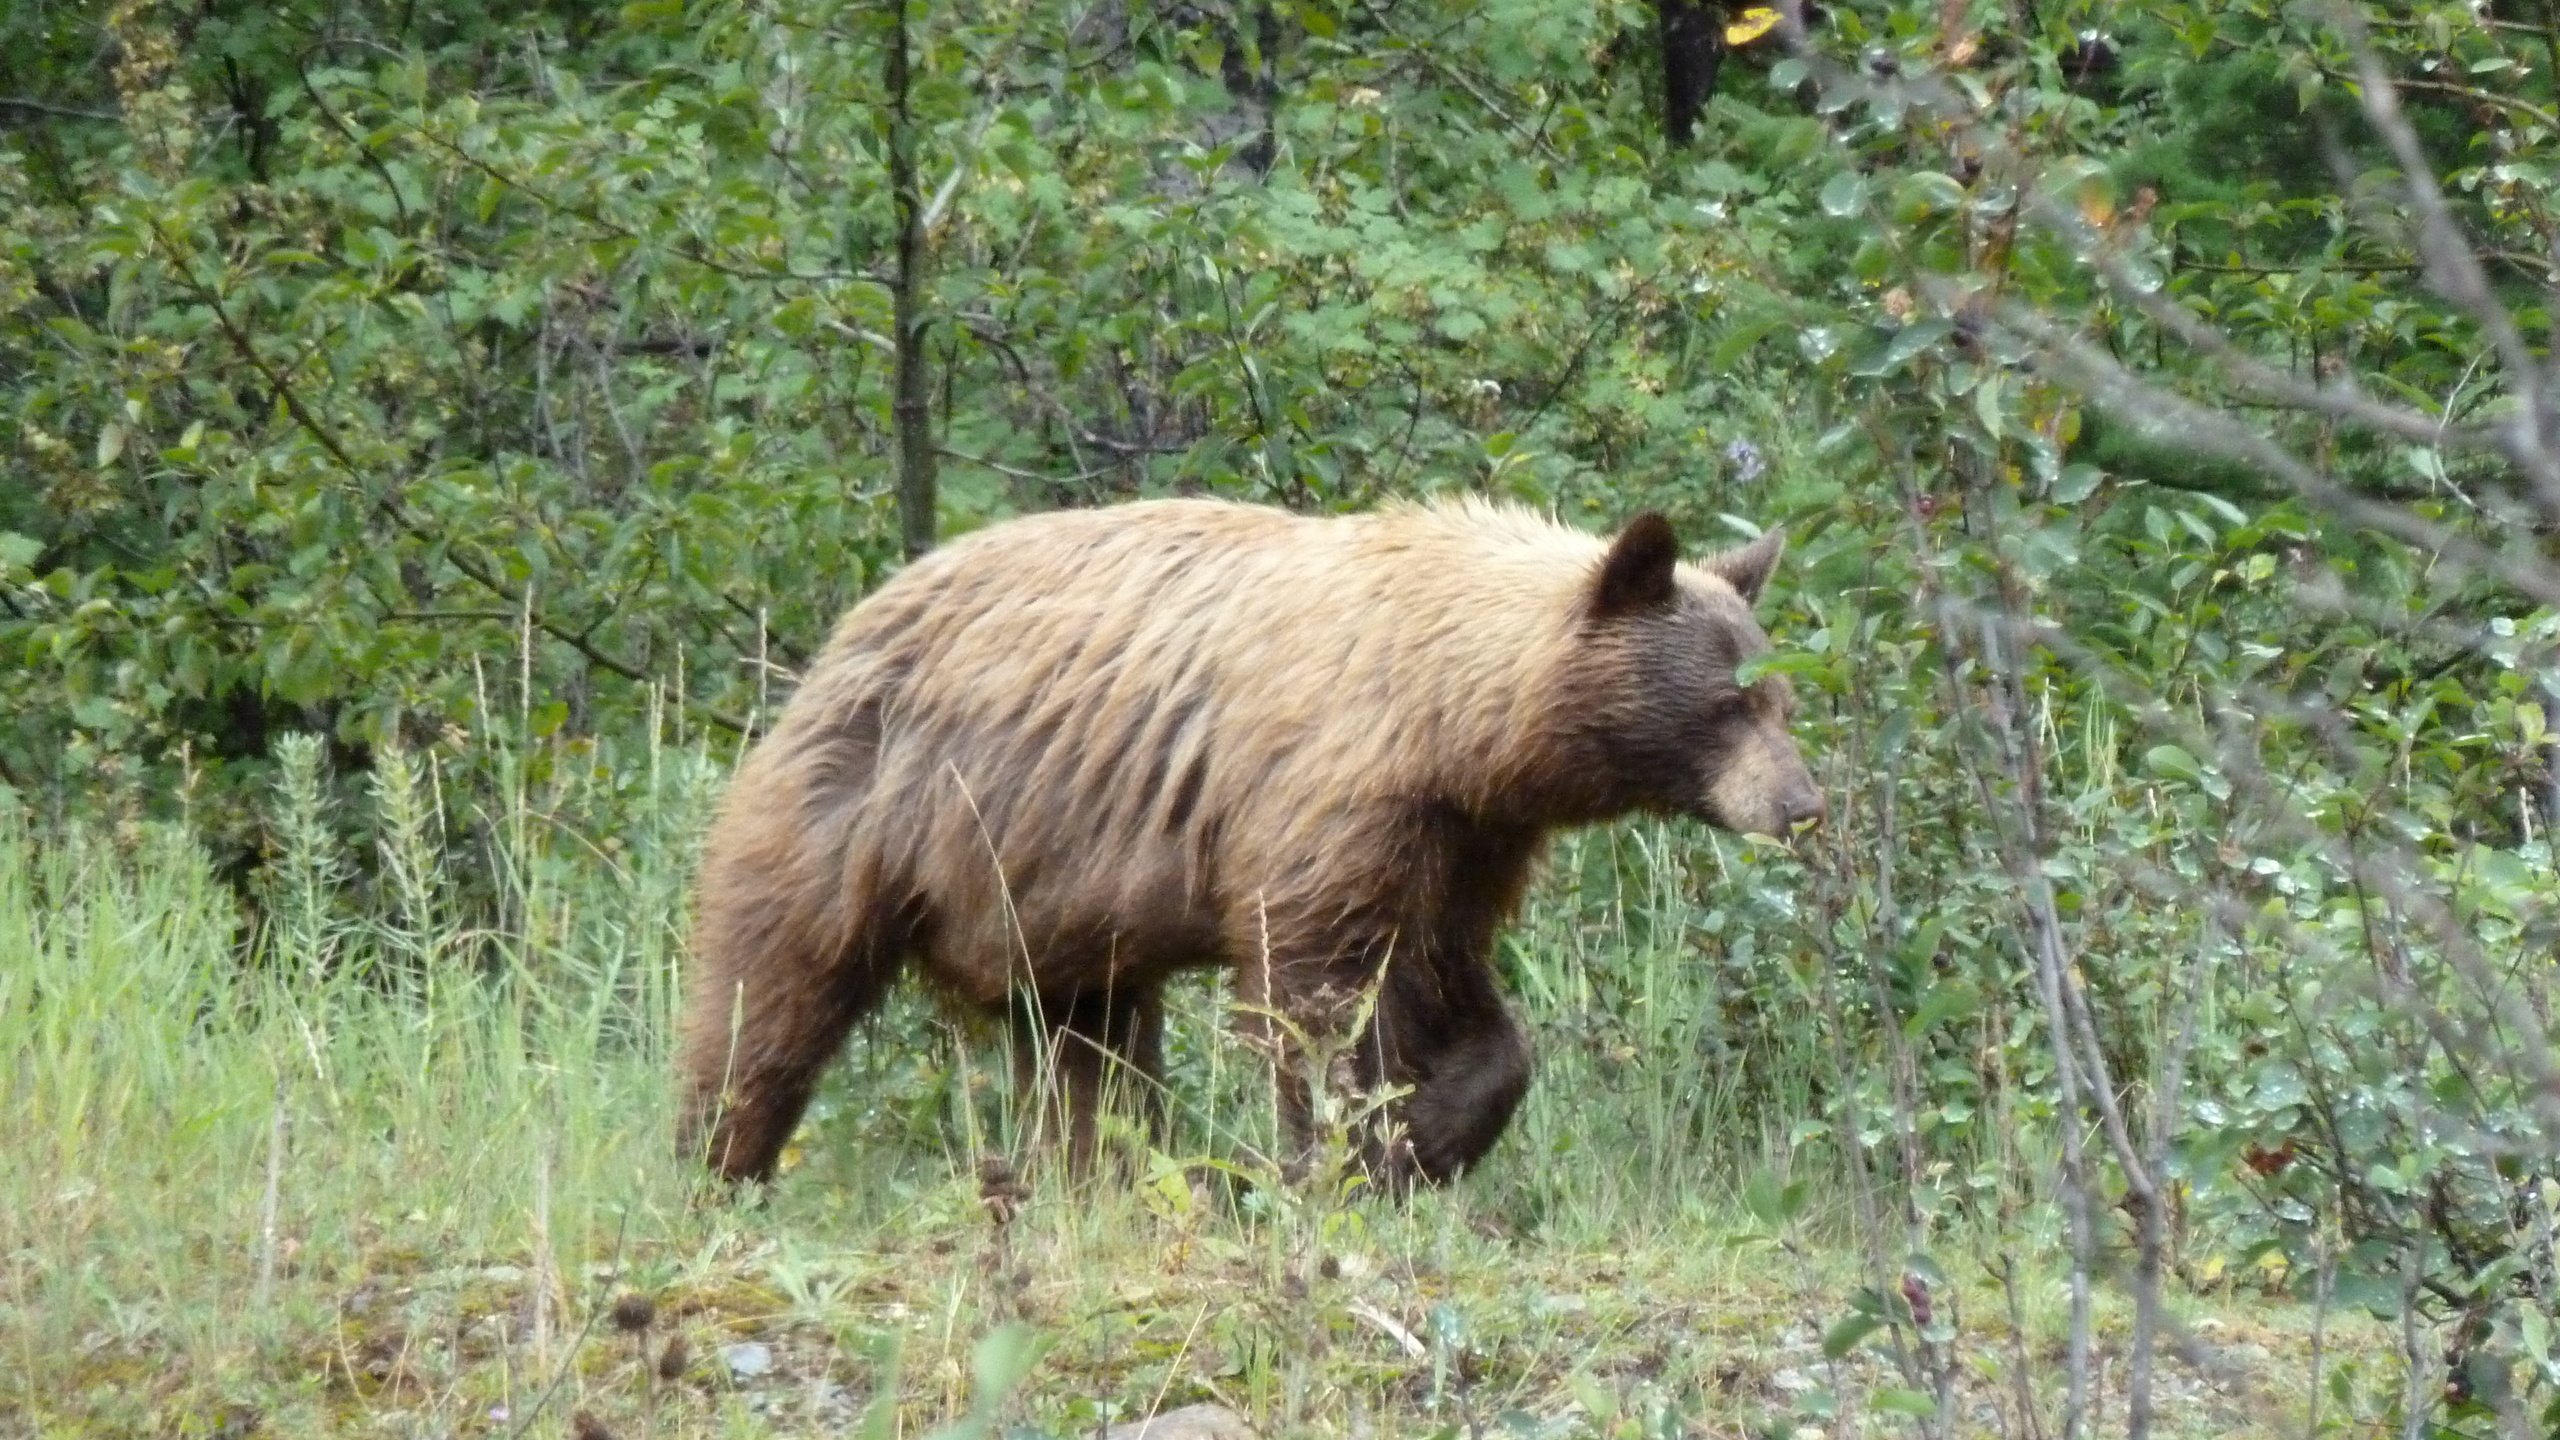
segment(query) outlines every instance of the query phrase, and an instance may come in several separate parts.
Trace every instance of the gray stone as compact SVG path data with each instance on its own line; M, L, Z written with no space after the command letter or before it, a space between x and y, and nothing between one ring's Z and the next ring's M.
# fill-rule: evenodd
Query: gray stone
M1114 1425L1106 1431L1105 1440L1256 1440L1256 1432L1242 1416L1219 1404L1203 1403L1186 1406L1143 1420Z
M755 1342L743 1342L723 1347L720 1352L721 1358L734 1379L742 1381L752 1379L768 1373L773 1367L773 1354L768 1346Z

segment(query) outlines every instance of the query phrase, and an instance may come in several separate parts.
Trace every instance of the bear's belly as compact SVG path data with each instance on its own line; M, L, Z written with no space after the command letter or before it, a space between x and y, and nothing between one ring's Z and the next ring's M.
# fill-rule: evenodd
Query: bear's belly
M1042 995L1064 996L1151 984L1177 970L1219 965L1224 959L1219 918L1204 886L1185 874L1168 845L1155 854L1027 858L1007 866L1004 886L930 897L923 968L945 989L981 1006L1002 1006L1025 979Z

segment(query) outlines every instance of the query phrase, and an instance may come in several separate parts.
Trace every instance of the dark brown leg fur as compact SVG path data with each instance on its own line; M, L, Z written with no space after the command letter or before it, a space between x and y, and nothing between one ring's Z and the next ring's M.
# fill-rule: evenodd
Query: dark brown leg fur
M867 866L851 866L813 830L816 822L805 796L767 807L752 802L788 788L768 772L749 772L706 844L693 963L680 1044L681 1146L727 1180L763 1180L770 1176L821 1075L853 1025L880 1002L906 957L914 917L880 913L878 875Z
M1414 1085L1396 1113L1404 1128L1404 1155L1416 1179L1437 1184L1457 1177L1487 1152L1504 1131L1531 1078L1531 1050L1524 1032L1510 1015L1499 1010L1476 1018L1471 1029L1444 1031L1442 1047L1422 1067Z
M1262 995L1310 1037L1344 1036L1363 986L1380 986L1346 1073L1324 1079L1356 1091L1398 1086L1409 1092L1355 1141L1367 1173L1394 1191L1452 1179L1481 1158L1501 1135L1529 1084L1531 1057L1527 1036L1502 1002L1489 959L1494 936L1519 899L1544 833L1534 828L1494 826L1444 806L1424 805L1388 819L1389 829L1353 850L1410 859L1394 889L1350 908L1333 892L1294 895L1239 919L1231 945L1240 954L1268 953L1267 963L1239 971L1239 995L1251 1005ZM1302 1058L1280 1048L1283 1135L1303 1165L1311 1143Z
M1338 1078L1357 1091L1402 1086L1409 1092L1385 1112L1383 1130L1374 1119L1354 1140L1361 1165L1379 1183L1401 1194L1417 1182L1438 1184L1455 1178L1486 1154L1506 1128L1531 1079L1532 1051L1525 1032L1501 1001L1486 963L1475 955L1423 952L1393 960L1347 1074ZM1373 967L1333 965L1334 981L1288 1007L1300 1026L1313 1036L1336 1032L1346 1005L1338 998ZM1303 1161L1314 1145L1301 1059L1288 1046L1280 1075L1284 1137Z
M1028 996L1018 1001L1014 1016L1015 1093L1027 1103L1037 1097L1044 1136L1052 1145L1063 1135L1069 1173L1077 1178L1090 1174L1097 1156L1099 1115L1107 1104L1132 1104L1152 1123L1161 1122L1161 995L1154 986L1129 992L1078 996L1044 1002Z
M819 1079L854 1024L876 1006L896 974L896 960L872 944L841 947L834 956L804 950L770 953L754 964L722 967L730 984L698 983L690 997L681 1067L685 1110L680 1142L726 1180L768 1180Z

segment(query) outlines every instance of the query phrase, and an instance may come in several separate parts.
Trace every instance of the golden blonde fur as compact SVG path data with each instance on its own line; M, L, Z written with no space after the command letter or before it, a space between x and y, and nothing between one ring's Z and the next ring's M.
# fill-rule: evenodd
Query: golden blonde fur
M1774 542L1707 565L1671 565L1669 529L1650 517L1613 544L1513 507L1466 501L1321 520L1227 502L1172 500L1029 517L981 531L917 562L844 617L776 725L738 772L707 842L682 1058L688 1138L726 1175L764 1175L841 1037L911 959L955 999L1018 1016L1027 1052L1052 1048L1077 1147L1085 1147L1101 1078L1114 1063L1153 1073L1158 986L1177 969L1227 966L1244 994L1318 1028L1338 1023L1340 997L1384 969L1388 982L1361 1057L1367 1079L1412 1084L1402 1148L1378 1156L1387 1169L1433 1178L1460 1170L1492 1142L1527 1080L1527 1043L1494 992L1486 953L1551 831L1642 808L1690 811L1745 828L1772 828L1820 808L1784 728L1784 695L1732 686L1732 665L1763 642L1733 578L1754 590L1775 558Z

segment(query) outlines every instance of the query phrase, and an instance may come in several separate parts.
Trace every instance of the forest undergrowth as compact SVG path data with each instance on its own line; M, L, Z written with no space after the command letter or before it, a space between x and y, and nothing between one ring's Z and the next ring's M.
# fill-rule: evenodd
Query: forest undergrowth
M1075 1434L1202 1399L1282 1435L2261 1435L2533 1440L2560 1429L2560 460L2560 6L2496 3L1370 0L845 5L839 0L36 4L0 14L0 1435ZM1789 547L1764 617L1832 818L1789 848L1643 823L1568 839L1497 957L1541 1053L1528 1104L1480 1174L1397 1209L1322 1166L1297 1186L1273 1174L1269 1091L1206 980L1179 993L1167 1134L1082 1190L1032 1166L993 1036L907 992L853 1042L768 1195L713 1194L672 1153L666 1051L694 848L711 795L845 609L921 548L1013 514L1200 493L1327 513L1448 491L1512 500L1596 531L1660 510L1694 555L1783 524Z
M1865 1434L1937 1409L1861 1319L1862 1232L1910 1197L1840 1163L1820 998L1748 991L1756 945L1784 946L1813 858L1652 826L1569 841L1505 957L1543 1053L1523 1119L1479 1174L1399 1209L1336 1174L1284 1186L1264 1160L1272 1127L1260 1063L1226 1034L1219 986L1186 986L1171 1027L1170 1131L1156 1147L1124 1128L1118 1169L1078 1187L1024 1162L1039 1152L1013 1121L992 1039L911 992L853 1043L768 1196L746 1202L708 1190L672 1153L665 1037L680 958L690 840L719 766L698 748L654 757L631 830L608 839L566 827L580 783L530 783L464 822L428 758L394 756L370 786L374 853L350 854L312 743L291 744L269 824L277 845L255 927L182 826L0 822L0 1056L15 1100L0 1112L1 1428L24 1434L524 1435L1077 1434L1188 1402L1219 1401L1279 1434ZM2350 1416L2394 1399L2362 1358L2391 1339L2374 1321L2281 1293L2282 1267L2234 1267L2207 1241L2186 1259L2161 1407L2163 1434L2298 1434L2315 1375ZM1938 1223L1936 1270L1904 1295L1942 1329L1949 1392L1965 1433L2028 1434L2057 1401L2068 1269L2054 1211L2018 1196ZM2130 1313L2112 1292L2098 1314L2102 1404ZM434 843L448 822L483 838L466 852Z

